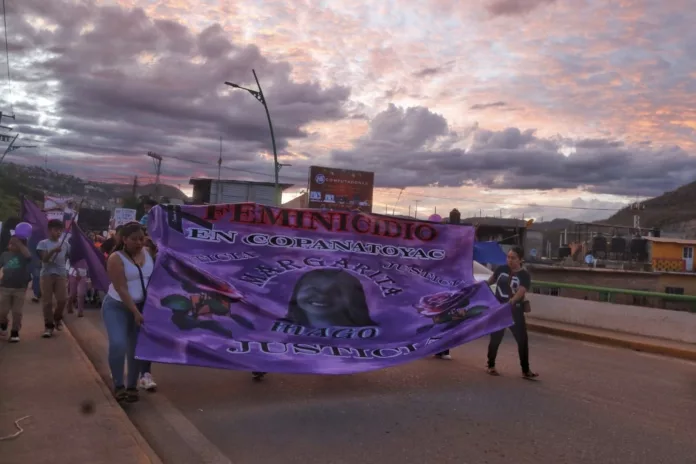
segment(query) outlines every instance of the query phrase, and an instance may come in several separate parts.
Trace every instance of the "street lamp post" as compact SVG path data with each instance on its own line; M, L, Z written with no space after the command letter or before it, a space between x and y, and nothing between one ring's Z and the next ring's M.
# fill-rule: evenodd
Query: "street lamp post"
M283 165L278 162L276 144L272 122L268 106L259 81L255 72L252 68L252 72L256 82L258 90L254 90L246 88L231 82L225 82L225 84L234 88L245 90L257 99L263 106L266 113L269 126L272 144L274 161L274 177L276 206L281 204L281 194L279 186L279 174L280 170Z

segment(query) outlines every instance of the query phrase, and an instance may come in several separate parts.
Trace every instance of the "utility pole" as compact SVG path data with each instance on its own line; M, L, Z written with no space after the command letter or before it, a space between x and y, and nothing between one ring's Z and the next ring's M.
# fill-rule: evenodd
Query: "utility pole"
M418 216L418 205L421 200L415 200L415 209L414 216L417 220Z
M402 187L399 192L399 194L395 203L392 210L392 214L394 217L395 213L395 209L399 202L403 192L405 189L405 187Z
M257 85L258 90L254 90L246 88L231 82L225 82L226 85L247 91L259 101L263 106L266 113L269 126L272 144L274 163L274 180L275 186L276 206L280 205L282 197L279 185L279 175L280 169L284 166L290 166L281 164L278 162L278 158L276 144L272 122L267 102L254 69L252 69L252 72Z
M19 135L20 134L16 134L13 138L7 135L0 135L0 141L8 141L10 142L4 151L0 159L0 164L3 162L7 154L18 149L25 148L35 148L38 146L34 145L24 146L14 145Z
M5 115L1 110L0 113L0 123L2 122L2 118L9 118L15 120L15 115ZM10 131L14 129L8 126L0 125L0 128L5 129Z
M156 177L155 182L155 188L154 195L156 201L159 201L160 179L162 159L162 156L154 152L151 151L147 153L147 156L153 159L153 165L154 163Z
M132 188L132 196L133 198L137 198L138 179L138 178L137 174L134 178Z
M637 235L642 235L640 231L641 227L640 220L640 211L643 211L645 209L645 205L641 202L637 201L630 205L630 209L634 211L633 222L633 226L637 231Z
M218 173L216 189L216 199L215 203L222 204L221 195L221 190L222 192L221 183L221 177L222 155L222 136L220 136L220 149L218 163Z

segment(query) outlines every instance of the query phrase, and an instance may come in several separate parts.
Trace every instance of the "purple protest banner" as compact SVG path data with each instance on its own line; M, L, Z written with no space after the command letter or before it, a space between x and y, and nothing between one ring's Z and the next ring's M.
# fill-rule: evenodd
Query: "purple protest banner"
M443 351L512 325L510 305L501 305L484 282L475 283L473 273L474 228L358 213L284 209L246 203L208 206L159 206L151 211L149 230L160 250L149 287L136 354L137 358L151 361L250 371L332 374L346 374L389 367Z

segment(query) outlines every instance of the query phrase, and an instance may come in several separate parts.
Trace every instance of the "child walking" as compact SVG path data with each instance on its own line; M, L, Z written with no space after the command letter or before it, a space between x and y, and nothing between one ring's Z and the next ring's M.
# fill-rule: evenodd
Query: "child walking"
M20 341L19 334L21 328L23 307L28 283L32 280L31 271L32 258L27 246L26 240L14 236L9 241L8 250L0 256L0 269L2 273L0 280L0 336L6 336L9 322L8 315L12 314L12 322L9 340L12 344Z
M62 330L63 313L67 300L67 270L66 263L70 250L69 242L66 237L62 238L64 230L64 223L60 220L50 220L48 224L48 238L41 241L36 247L42 261L41 278L41 291L45 330L41 337L46 338L51 338L55 329ZM54 296L56 301L56 307L54 312L53 305Z

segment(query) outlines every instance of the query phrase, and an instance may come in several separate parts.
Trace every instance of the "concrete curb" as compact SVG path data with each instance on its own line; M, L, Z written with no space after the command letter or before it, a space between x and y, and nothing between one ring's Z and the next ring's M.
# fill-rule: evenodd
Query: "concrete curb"
M134 414L124 412L129 421L156 456L162 461L185 464L193 463L220 464L231 464L231 460L226 456L175 406L167 399L165 393L159 392L153 395L146 395L134 410ZM96 374L106 386L110 383L108 366L102 362L107 349L106 335L95 326L93 318L87 316L82 319L71 320L69 324L77 324L75 339ZM143 416L135 411L144 411L144 407L148 412ZM176 444L170 441L176 439Z
M86 366L94 380L99 386L108 402L117 412L116 414L124 425L125 428L135 441L142 452L143 456L142 463L148 462L152 464L163 464L163 463L132 422L113 396L111 390L106 384L88 357L79 343L66 324L63 324L63 334L70 338L71 342L76 350L79 354L81 360Z
M548 326L531 322L527 322L527 326L530 331L552 335L610 346L630 349L637 351L662 355L692 361L696 361L696 350L682 349L675 346L670 346L662 344L630 339L631 338L625 337L591 333L580 330L574 330L565 328Z

